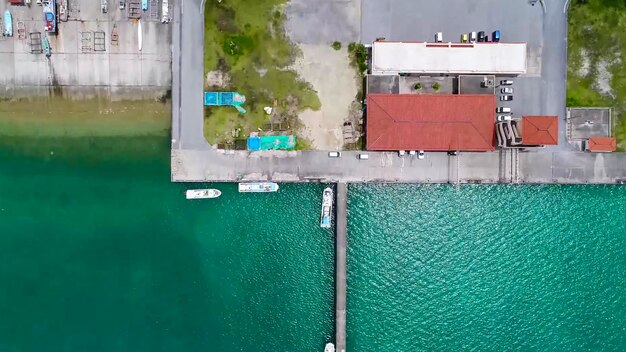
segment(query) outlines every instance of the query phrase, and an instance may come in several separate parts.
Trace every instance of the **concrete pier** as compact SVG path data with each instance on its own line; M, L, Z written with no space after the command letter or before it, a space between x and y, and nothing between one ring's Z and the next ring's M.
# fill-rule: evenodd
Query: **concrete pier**
M346 348L346 290L347 286L346 281L346 259L347 237L347 183L337 183L336 208L336 303L336 331L335 346L337 352L345 352Z

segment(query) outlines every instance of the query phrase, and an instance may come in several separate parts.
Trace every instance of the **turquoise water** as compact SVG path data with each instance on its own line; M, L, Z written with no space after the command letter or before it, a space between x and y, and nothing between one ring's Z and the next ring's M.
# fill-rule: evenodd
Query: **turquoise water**
M52 139L2 139L0 149L0 351L320 351L334 333L334 234L319 228L319 206L324 185L283 185L276 194L237 194L235 185L170 184L167 139L159 138ZM626 187L608 186L462 186L459 192L448 186L350 186L348 254L348 351L496 351L513 350L562 351L625 351L626 321ZM183 193L186 188L216 186L224 192L220 200L185 201Z
M626 186L498 186L462 186L459 192L448 186L352 186L350 190L348 232L348 347L353 351L626 351Z
M148 138L135 140L114 139L14 141L13 146L0 148L0 330L0 351L320 351L333 333L333 232L319 228L319 206L323 185L283 185L280 192L273 194L238 194L234 184L217 185L224 193L218 201L188 201L184 199L184 189L209 185L170 184L167 140Z

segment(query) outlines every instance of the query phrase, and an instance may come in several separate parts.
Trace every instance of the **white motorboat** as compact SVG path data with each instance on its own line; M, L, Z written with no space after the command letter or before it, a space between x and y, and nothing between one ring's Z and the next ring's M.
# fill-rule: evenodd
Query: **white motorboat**
M186 193L186 198L189 199L201 199L216 198L220 196L222 192L216 189L199 189L197 190L187 190Z
M274 192L278 191L279 187L278 183L268 182L253 182L249 183L238 183L238 191L244 193L250 192L257 193L261 193Z
M335 352L335 347L333 343L327 343L325 346L324 352Z
M330 228L331 226L332 211L334 199L333 198L333 191L330 187L323 190L323 197L321 214L320 225L323 228Z

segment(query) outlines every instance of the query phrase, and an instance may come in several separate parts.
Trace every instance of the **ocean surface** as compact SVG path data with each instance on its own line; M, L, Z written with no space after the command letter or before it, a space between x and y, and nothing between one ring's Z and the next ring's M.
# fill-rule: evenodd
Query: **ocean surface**
M168 138L4 138L0 143L0 352L47 351L321 351L334 334L334 237L332 231L319 229L320 196L325 184L283 184L276 194L238 194L234 184L171 184L169 176ZM449 186L367 186L350 186L348 233L348 351L626 351L626 186L462 186L459 191ZM217 200L185 201L183 190L194 187L218 187L224 194Z

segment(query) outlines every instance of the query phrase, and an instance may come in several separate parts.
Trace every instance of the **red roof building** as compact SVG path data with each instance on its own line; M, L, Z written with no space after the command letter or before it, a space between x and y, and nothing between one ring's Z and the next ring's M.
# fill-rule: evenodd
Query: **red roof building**
M587 142L586 146L586 150L593 152L614 152L617 146L616 142L616 138L612 137L591 137Z
M522 116L522 126L521 133L523 145L558 145L558 116Z
M367 123L366 150L386 150L390 151L403 150L448 151L456 150L465 151L490 151L495 150L495 115L496 101L494 95L413 94L370 94L367 98Z

